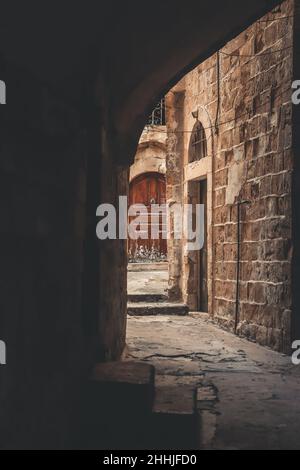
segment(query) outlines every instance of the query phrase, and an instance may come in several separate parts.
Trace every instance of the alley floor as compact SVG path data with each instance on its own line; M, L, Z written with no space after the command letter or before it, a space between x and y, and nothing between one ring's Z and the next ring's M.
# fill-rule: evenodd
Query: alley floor
M183 317L128 317L127 343L129 358L145 361L154 365L156 369L156 383L161 386L194 386L198 388L197 406L201 424L201 436L199 446L204 449L255 450L300 449L300 366L293 366L290 358L237 337L220 329L210 322L206 316L196 314Z
M168 267L166 263L160 263L162 264L136 265L129 265L128 274L128 295L137 295L141 294L148 295L164 295L167 293L168 283Z

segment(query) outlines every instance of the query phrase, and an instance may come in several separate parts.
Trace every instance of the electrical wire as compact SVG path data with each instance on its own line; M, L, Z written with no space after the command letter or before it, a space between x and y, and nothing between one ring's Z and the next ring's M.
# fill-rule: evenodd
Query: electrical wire
M150 129L146 129L145 133L146 132L163 134L161 133L169 134L173 134L171 133L178 134L183 133L191 134L195 131L191 130L168 130L170 131L151 129L151 125L150 127L149 125ZM244 113L229 120L219 122L218 125L219 127L230 123L236 121L241 118L249 116L250 112L251 111L248 111ZM268 104L270 104L270 97L269 99L262 103L256 107L256 111ZM276 97L277 99L281 97L286 93L292 89L290 87L284 90ZM211 125L213 126L205 127L204 130L211 130L215 129L215 125ZM237 126L232 128L230 129L236 129L240 127L241 126ZM250 118L248 119L252 119L256 117L255 115ZM280 89L280 86L276 87Z
M208 73L212 69L216 68L217 72L216 84L217 84L219 88L219 78L221 73L220 54L221 54L227 57L234 57L241 58L245 57L249 58L254 59L279 53L289 50L292 50L294 46L292 45L284 48L273 51L250 54L228 53L222 50L220 50L210 57L212 58L216 54L216 59L215 64L204 70L198 74L198 78L203 75ZM219 114L219 109L217 112L215 124L203 129L208 130L216 129L223 125L228 124L244 117L249 116L250 111L247 112L230 120L217 123ZM281 17L265 20L257 20L254 24L260 23L273 22L279 20L284 20L288 19L293 18L300 15L290 15ZM155 133L175 133L173 134L181 133L185 133L192 134L194 130L184 130L180 131L176 130L172 131L164 131L152 129L148 132ZM256 107L256 111L265 105L270 103L270 97L267 101ZM288 88L275 98L279 98L292 89ZM284 37L279 38L277 42L286 38L289 34L289 32L283 36ZM194 98L201 95L203 91L199 93L191 96ZM290 56L286 56L283 60L287 59ZM240 64L240 67L247 64ZM231 128L234 129L240 127L240 126ZM167 105L165 109L168 109ZM276 87L279 88L280 86ZM219 104L219 98L218 101Z
M300 17L300 15L296 14L298 15L288 15L279 17L275 17L271 19L261 19L256 21L256 23L265 23L279 21L288 19L292 19L298 17Z
M227 53L224 51L218 51L222 54L226 56L233 57L247 57L251 58L260 57L268 55L270 55L286 51L287 50L293 49L294 46L289 46L275 51L265 52L266 53L250 54Z

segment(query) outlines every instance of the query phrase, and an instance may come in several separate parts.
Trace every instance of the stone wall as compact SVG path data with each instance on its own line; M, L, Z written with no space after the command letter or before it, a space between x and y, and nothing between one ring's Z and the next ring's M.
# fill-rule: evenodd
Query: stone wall
M0 368L0 447L7 449L21 448L26 449L69 448L76 444L75 439L80 433L81 392L91 369L97 360L119 358L125 345L126 321L126 252L123 240L102 245L96 237L96 208L102 202L116 202L118 194L126 194L128 183L128 171L119 167L111 140L111 125L108 114L103 112L107 105L95 103L93 86L89 86L89 94L70 96L69 90L57 90L4 60L0 62L3 78L7 85L7 105L0 108L0 176L1 180L0 273L0 325L1 339L7 344L7 365Z
M100 277L98 287L100 294L100 303L98 309L98 319L97 330L98 345L100 353L99 360L118 360L123 352L125 346L126 330L127 298L127 240L116 240L97 241L98 247L100 251ZM128 167L123 168L118 165L116 156L113 151L113 146L111 142L111 138L106 128L102 128L102 138L101 184L101 195L100 202L113 204L117 211L117 218L118 220L119 195L125 196L128 195L129 176L129 171Z
M1 185L1 231L0 304L1 316L0 325L1 335L7 345L7 365L1 369L0 384L0 448L47 448L53 446L60 448L71 444L71 429L75 427L77 418L74 412L78 403L81 381L88 369L88 354L82 329L82 290L81 281L83 268L84 210L86 199L86 182L85 178L87 135L80 126L81 114L75 102L70 101L23 70L3 61L1 65L2 75L7 85L7 105L1 107L0 171Z
M176 238L176 225L178 222L172 211L172 207L182 203L183 193L183 159L182 161L183 145L182 134L177 130L182 129L183 119L184 94L182 90L177 88L171 91L166 98L166 111L168 131L167 144L167 153L166 166L167 170L166 177L166 203L169 209L168 222L168 229L169 231L167 245L169 269L169 275L168 296L171 301L181 301L183 296L182 275L182 258L183 248L182 241Z
M167 137L166 126L154 126L146 126L141 136L135 158L134 163L130 168L130 181L144 173L149 173L154 172L166 175L166 143Z
M292 186L293 190L292 199L292 208L293 222L292 226L293 232L293 240L295 241L300 240L300 206L299 202L300 198L300 187L299 183L300 179L300 166L299 162L300 144L300 135L299 131L300 127L300 105L293 107L293 147L294 161ZM293 340L299 340L300 336L300 292L299 288L300 268L300 253L299 244L294 242L293 247L293 259L292 282L292 295L293 305L292 328L292 336ZM299 80L300 74L300 0L295 0L294 36L294 49L293 72L293 80Z
M291 189L293 162L292 145L292 106L291 102L293 23L294 2L289 0L255 24L186 76L179 85L184 91L185 98L182 113L182 127L173 134L182 138L184 150L181 156L185 168L183 186L185 202L189 201L189 184L213 173L209 191L209 209L212 213L211 222L212 231L207 234L210 246L209 277L211 285L209 289L210 298L209 313L221 325L260 343L281 351L290 349L291 297L291 270L292 238ZM201 169L197 163L193 169L189 164L188 153L192 129L197 115L202 122L206 114L209 118L204 123L212 167ZM192 280L198 268L192 254L185 253L183 259L183 295L194 309L197 284ZM238 248L238 205L240 201L240 282L237 284ZM170 137L173 130L171 120Z

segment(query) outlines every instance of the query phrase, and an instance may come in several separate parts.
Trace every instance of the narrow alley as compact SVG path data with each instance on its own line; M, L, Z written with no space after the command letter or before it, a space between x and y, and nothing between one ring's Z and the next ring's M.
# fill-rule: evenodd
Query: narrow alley
M185 317L172 316L140 317L129 317L127 338L128 348L128 359L133 360L144 361L156 367L156 387L166 387L180 389L197 388L197 411L200 423L199 448L213 450L252 450L299 449L300 415L300 368L293 365L290 358L240 338L215 326L204 314L191 314ZM180 393L174 406L180 407Z
M300 340L300 0L241 0L132 1L45 2L2 2L0 26L0 177L1 181L0 232L0 450L96 450L96 465L117 463L112 457L120 451L132 462L144 465L150 456L193 454L195 466L202 462L203 450L300 450L300 370L291 354Z

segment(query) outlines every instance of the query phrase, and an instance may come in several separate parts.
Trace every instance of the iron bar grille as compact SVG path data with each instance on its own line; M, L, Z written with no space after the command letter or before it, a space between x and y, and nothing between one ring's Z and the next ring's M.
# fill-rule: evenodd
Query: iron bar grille
M163 98L157 105L149 117L147 124L149 126L162 126L166 125L166 120L165 103L165 99Z

